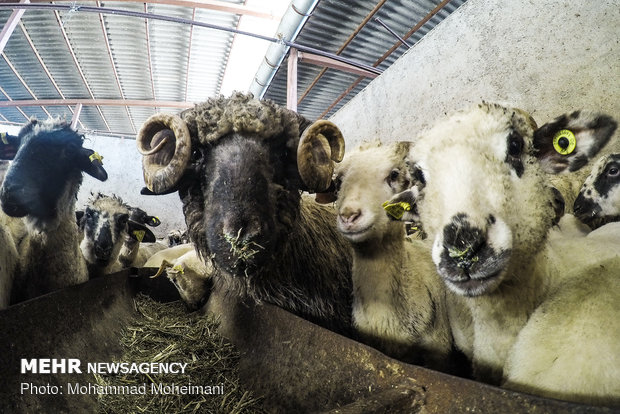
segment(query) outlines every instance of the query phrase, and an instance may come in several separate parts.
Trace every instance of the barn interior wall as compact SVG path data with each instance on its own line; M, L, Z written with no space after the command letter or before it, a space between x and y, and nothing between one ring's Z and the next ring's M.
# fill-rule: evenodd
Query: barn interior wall
M85 174L83 183L78 195L76 209L82 209L88 200L92 193L102 192L109 195L114 194L120 197L129 205L141 208L151 215L158 216L163 224L151 229L158 238L166 236L171 229L186 229L180 198L177 193L160 196L149 196L141 195L140 191L144 186L141 157L136 148L135 140L105 137L87 136L83 147L91 148L103 156L103 163L108 175L108 181L101 182Z
M348 148L354 148L362 142L378 139L387 142L401 140L415 140L415 136L445 114L483 100L510 104L530 112L540 125L557 116L579 108L600 110L620 119L620 10L618 0L604 0L593 2L558 0L539 1L535 0L470 0L441 23L335 114L331 118L343 131Z

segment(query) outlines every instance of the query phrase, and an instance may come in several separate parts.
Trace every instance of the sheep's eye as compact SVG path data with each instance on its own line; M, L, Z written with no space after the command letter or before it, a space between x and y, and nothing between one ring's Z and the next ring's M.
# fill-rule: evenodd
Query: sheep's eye
M399 175L399 171L397 170L392 170L390 173L389 180L392 182L396 181L398 179Z
M607 172L607 176L610 177L616 177L620 175L620 170L619 168L615 166L611 166L608 170Z
M192 162L196 162L202 159L203 155L202 151L198 149L194 149L192 152L191 159Z
M517 158L521 155L523 147L523 141L520 135L513 131L510 136L508 142L508 154L513 157Z
M118 226L122 227L122 226L126 225L128 221L128 217L124 216L121 216L116 219Z
M341 176L336 176L333 180L334 185L335 189L335 193L337 194L341 188L342 180Z

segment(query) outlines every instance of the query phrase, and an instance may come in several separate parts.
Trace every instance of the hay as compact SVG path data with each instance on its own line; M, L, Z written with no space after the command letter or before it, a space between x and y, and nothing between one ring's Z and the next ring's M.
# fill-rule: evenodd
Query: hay
M99 413L107 413L261 413L260 400L240 387L237 368L239 357L234 348L216 333L217 323L206 316L194 314L187 314L183 304L179 302L164 304L156 302L144 295L138 295L134 301L136 309L141 316L129 326L124 328L121 338L124 353L118 362L138 363L149 362L188 362L184 374L123 374L100 376L95 376L98 385L112 390L116 386L146 385L147 393L126 394L104 393L99 395ZM192 385L223 386L221 395L210 395L186 393L159 394L150 392L152 384Z

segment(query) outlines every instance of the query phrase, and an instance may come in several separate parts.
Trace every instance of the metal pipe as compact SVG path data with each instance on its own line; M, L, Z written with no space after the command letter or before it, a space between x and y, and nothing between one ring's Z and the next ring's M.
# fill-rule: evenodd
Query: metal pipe
M59 10L77 12L98 13L165 21L175 23L192 25L205 28L235 33L241 35L253 37L276 44L282 44L288 47L293 47L303 52L308 52L327 57L370 71L379 75L382 71L372 66L339 56L332 53L283 39L279 39L248 32L232 28L181 18L156 14L127 10L102 7L65 5L55 4L32 4L10 3L0 3L0 9L24 9L47 10Z
M409 48L412 46L406 42L406 40L401 37L379 18L377 17L373 20L382 26L391 34L396 38L403 44Z

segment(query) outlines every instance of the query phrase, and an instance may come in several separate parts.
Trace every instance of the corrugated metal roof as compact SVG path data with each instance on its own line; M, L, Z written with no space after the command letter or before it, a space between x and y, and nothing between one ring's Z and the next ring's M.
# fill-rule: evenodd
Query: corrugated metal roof
M159 110L178 112L180 108L157 108L133 105L131 101L199 102L219 93L235 34L231 32L159 20L85 12L73 1L71 10L27 9L8 42L0 59L0 101L27 101L58 100L45 106L0 107L0 122L22 124L30 117L45 118L56 115L70 120L76 109L75 103L62 104L71 99L109 99L129 102L126 106L84 105L80 114L78 127L85 132L119 134L132 137L146 118ZM341 52L341 56L370 65L376 63L395 43L397 39L371 19L343 49L344 43L378 4L383 3L375 14L397 33L404 35L439 4L439 0L364 0L352 1L320 0L294 42L333 53ZM368 84L369 78L358 82L358 76L330 68L317 80L322 68L300 62L298 76L299 112L312 119L331 114ZM83 2L89 5L188 19L232 29L238 26L240 15L233 12L165 4L133 2ZM286 60L266 90L265 97L286 106ZM408 40L413 44L466 0L452 0ZM402 46L376 66L384 71L406 50ZM0 24L3 28L14 10L0 7ZM229 4L243 6L245 0L227 0ZM352 91L340 101L335 102L348 88Z
M376 1L355 1L321 0L297 37L295 42L335 53L341 48L349 37L380 2ZM359 76L333 69L327 69L313 87L309 89L323 68L301 62L298 65L298 112L311 119L330 116L349 100L363 89L372 79L364 78L344 97L337 102L338 98L357 81ZM378 23L371 18L339 55L370 65L375 64L398 40ZM378 18L402 37L435 8L442 1L438 0L387 0L372 17ZM414 44L446 17L463 4L467 0L453 0L448 3L406 41L410 44ZM287 59L276 73L264 96L286 106L287 76ZM380 70L385 70L408 49L403 44L377 66Z

